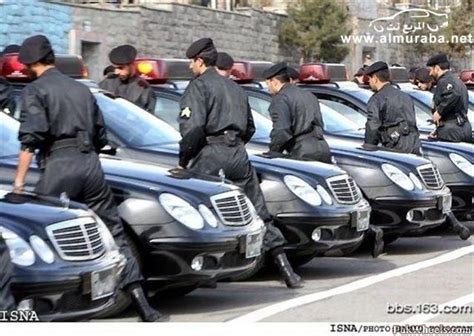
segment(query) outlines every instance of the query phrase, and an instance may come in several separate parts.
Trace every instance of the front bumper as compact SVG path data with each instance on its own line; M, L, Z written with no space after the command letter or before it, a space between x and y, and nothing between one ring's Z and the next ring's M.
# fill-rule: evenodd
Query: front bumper
M115 251L108 252L98 259L89 261L69 262L58 259L51 265L37 263L30 267L15 267L11 285L11 290L16 302L20 304L28 303L29 309L34 310L38 316L40 321L75 321L89 319L114 305L121 274L124 266L124 260L122 255ZM107 291L98 296L97 289L105 284L107 278ZM97 282L96 275L99 273L106 276ZM94 286L92 278L96 279ZM93 292L96 292L94 299Z
M317 214L300 212L298 213L282 213L278 214L274 217L276 226L281 230L288 242L285 246L285 250L289 256L321 255L332 250L350 248L359 245L365 237L366 228L357 227L358 218L356 213L367 214L367 220L371 210L368 203L364 200L353 206L344 206L340 207L336 206L328 208L328 211L319 211ZM319 239L314 239L314 235L315 229L318 233Z
M436 227L444 223L446 219L446 213L451 210L451 194L449 188L444 188L430 197L414 199L408 199L400 197L381 197L371 201L372 212L371 219L371 224L375 225L383 230L385 234L396 235L400 236L405 235L417 235L422 234L429 229Z
M210 283L214 283L221 279L240 275L256 266L257 257L246 257L246 239L247 235L259 233L262 237L264 231L260 229L240 236L215 238L210 241L198 241L187 238L158 238L150 241L150 248L143 260L143 268L149 293L165 291L169 289L192 285L198 287ZM198 258L202 260L200 269L196 268L194 262Z

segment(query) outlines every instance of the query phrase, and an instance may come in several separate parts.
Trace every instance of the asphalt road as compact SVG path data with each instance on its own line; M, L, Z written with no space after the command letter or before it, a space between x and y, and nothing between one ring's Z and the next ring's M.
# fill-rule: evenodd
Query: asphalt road
M386 247L386 254L374 260L368 251L359 251L351 257L327 257L315 259L296 270L305 279L305 287L297 290L286 290L275 271L267 271L248 281L236 283L219 283L216 289L199 289L183 297L161 301L156 305L159 310L169 315L171 322L222 322L233 321L300 322L398 322L415 321L438 322L465 322L474 323L473 307L474 303L474 260L473 237L464 242L448 231L438 229L428 236L412 238L402 238ZM138 321L131 310L110 321ZM444 310L441 314L428 316L420 314L423 310L434 313L438 310ZM465 223L474 235L474 222ZM443 304L448 307L446 312Z

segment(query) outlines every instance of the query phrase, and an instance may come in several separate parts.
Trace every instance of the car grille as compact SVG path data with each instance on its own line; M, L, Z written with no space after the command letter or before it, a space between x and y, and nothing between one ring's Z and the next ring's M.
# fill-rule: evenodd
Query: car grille
M255 218L251 207L250 201L245 195L238 191L232 191L212 196L211 201L219 217L223 224L233 226L241 226L249 224Z
M444 182L436 166L432 164L427 164L425 165L419 166L417 169L421 178L426 186L431 189L440 189L444 186Z
M353 204L357 203L361 200L362 196L360 191L355 182L350 176L346 175L342 175L338 176L332 177L326 180L329 187L332 193L335 198L339 203L348 204Z
M84 261L96 259L102 255L105 251L105 247L96 221L91 217L82 217L47 226L46 230L51 241L62 259L70 261Z

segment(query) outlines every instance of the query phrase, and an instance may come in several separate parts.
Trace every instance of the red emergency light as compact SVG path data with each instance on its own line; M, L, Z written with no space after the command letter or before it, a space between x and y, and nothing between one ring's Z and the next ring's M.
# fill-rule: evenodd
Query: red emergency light
M463 70L460 75L460 79L467 85L474 85L474 70Z
M325 64L319 63L310 63L304 64L300 67L300 75L299 79L300 83L318 83L320 84L329 83L331 79L329 73L328 69Z
M18 53L12 53L10 54L6 54L0 57L0 75L12 82L27 82L31 81L26 69L26 66L19 61L18 57ZM74 55L63 55L59 54L55 56L55 66L59 71L68 76L74 78L79 79L88 78L88 72L80 56Z
M166 83L168 79L166 63L163 59L141 58L137 58L134 63L136 70L140 77L146 80L152 84L162 84Z
M239 61L238 62L234 62L233 66L231 70L230 79L232 79L236 82L242 84L247 83L251 83L254 79L252 66L249 62Z
M1 57L0 64L0 75L4 77L8 80L14 82L23 82L31 80L26 69L26 66L19 61L18 57L18 53L12 53L10 54L6 54Z

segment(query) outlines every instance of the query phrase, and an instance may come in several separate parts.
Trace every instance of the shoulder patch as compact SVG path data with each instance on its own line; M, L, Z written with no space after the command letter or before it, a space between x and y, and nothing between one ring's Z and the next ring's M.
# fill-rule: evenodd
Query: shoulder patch
M189 107L185 107L187 108L182 109L180 115L181 118L189 119L191 117L191 113L192 113L190 108Z

